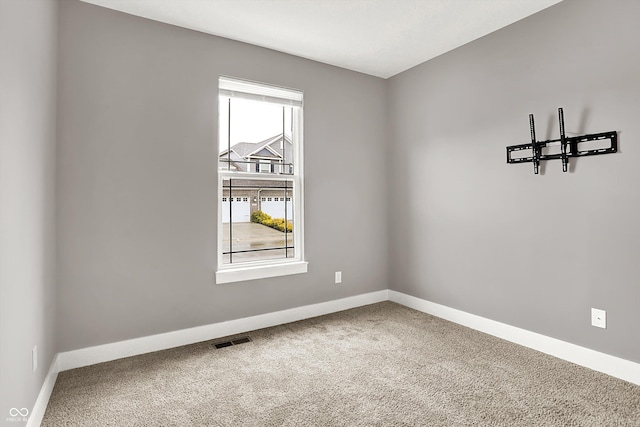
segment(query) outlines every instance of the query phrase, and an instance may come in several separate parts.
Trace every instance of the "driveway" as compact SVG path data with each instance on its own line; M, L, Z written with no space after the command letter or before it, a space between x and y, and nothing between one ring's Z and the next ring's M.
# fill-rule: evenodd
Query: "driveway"
M285 246L285 233L264 225L251 222L238 222L233 223L231 236L232 242L231 248L235 251L246 251L256 249L281 248ZM223 248L226 253L229 249L229 223L222 224L222 238ZM288 246L293 246L293 233L286 233ZM265 252L261 257L267 256ZM267 251L271 253L276 251Z
M241 223L233 223L232 232L232 237L234 242L239 241L245 242L249 241L276 242L284 242L285 233L266 226L261 224L249 222L245 222ZM223 223L223 242L229 242L229 223ZM287 237L291 237L293 233L287 233Z
M234 251L246 251L259 250L254 252L233 253L233 262L265 259L284 258L286 253L287 257L292 257L294 253L293 249L283 250L264 250L271 248L282 248L286 246L292 247L294 243L293 233L285 233L260 224L248 222L249 223L232 223L231 242L229 234L230 223L223 223L223 251L227 253L230 249ZM225 261L228 262L228 255L224 255ZM285 235L288 244L285 246Z

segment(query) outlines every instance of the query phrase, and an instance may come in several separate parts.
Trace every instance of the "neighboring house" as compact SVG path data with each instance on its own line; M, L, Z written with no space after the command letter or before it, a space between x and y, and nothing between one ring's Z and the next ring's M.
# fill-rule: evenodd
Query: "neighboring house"
M255 211L260 210L275 218L282 218L293 219L292 188L284 188L282 181L240 179L230 182L226 179L223 183L222 214L224 223L233 222L250 222L251 214ZM286 175L292 173L293 146L291 139L280 134L257 143L240 142L220 152L219 157L219 168L245 172Z
M243 142L237 143L229 148L220 152L219 157L219 167L226 170L229 166L231 170L249 172L276 173L281 174L292 174L293 146L291 140L285 135L280 134L257 143Z

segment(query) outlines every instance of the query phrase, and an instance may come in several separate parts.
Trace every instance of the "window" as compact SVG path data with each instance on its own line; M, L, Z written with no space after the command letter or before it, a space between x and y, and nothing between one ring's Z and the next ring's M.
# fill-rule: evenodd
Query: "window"
M307 264L304 259L303 232L303 143L302 120L303 116L302 93L298 91L224 77L220 77L219 84L218 218L218 254L216 282L223 283L307 272Z
M259 168L258 172L265 173L270 173L272 172L271 163L267 161L260 161L259 164Z

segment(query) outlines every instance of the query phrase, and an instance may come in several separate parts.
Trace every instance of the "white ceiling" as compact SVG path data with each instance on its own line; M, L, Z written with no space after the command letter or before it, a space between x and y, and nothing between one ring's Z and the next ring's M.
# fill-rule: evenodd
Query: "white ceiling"
M264 47L383 78L387 78L526 17L562 0L82 0L93 4L162 22Z

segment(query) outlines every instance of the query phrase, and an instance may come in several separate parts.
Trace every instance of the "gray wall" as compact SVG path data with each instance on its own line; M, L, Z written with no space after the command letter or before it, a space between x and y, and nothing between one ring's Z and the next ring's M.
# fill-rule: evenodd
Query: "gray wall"
M392 78L389 83L392 170L390 188L390 287L402 292L640 363L638 328L640 324L640 258L640 143L640 58L638 54L640 1L565 0L557 5ZM529 142L528 113L535 113L539 140L558 137L557 107L564 107L566 128L570 135L615 130L619 131L620 153L572 160L570 173L562 174L560 161L547 162L542 175L534 176L531 164L506 165L505 146ZM590 327L590 307L608 310L608 330Z
M64 351L249 316L385 289L388 284L386 218L386 123L385 84L383 80L264 49L139 18L76 1L61 1L60 13L58 184L59 296L58 328L60 351ZM221 285L215 285L216 239L217 78L221 74L291 87L305 91L305 202L307 274ZM333 284L333 272L343 270L343 285Z
M0 425L16 424L7 421L10 408L32 408L56 351L54 312L55 298L54 283L55 251L54 236L55 214L54 187L56 111L56 57L57 3L49 0L14 1L0 0L0 263ZM31 350L38 345L38 370L33 374L31 364Z

